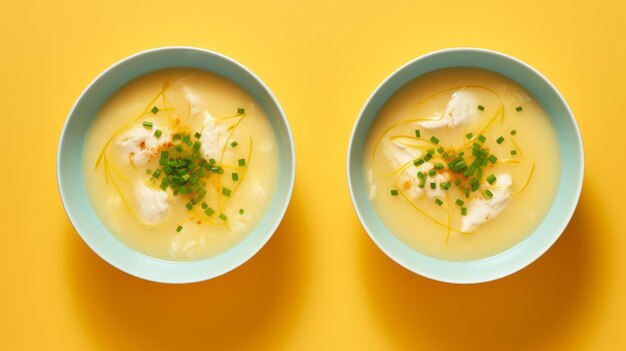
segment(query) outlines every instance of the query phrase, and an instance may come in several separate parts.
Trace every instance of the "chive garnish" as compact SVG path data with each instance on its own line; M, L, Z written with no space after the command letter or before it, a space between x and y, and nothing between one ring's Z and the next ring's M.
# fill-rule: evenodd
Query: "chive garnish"
M464 205L464 201L460 199L456 199L455 204L462 207Z
M445 190L447 190L451 187L451 183L449 182L442 182L441 184L440 182L440 187Z
M151 129L153 127L153 123L150 121L143 121L143 126L149 129Z
M418 159L414 161L414 165L419 166L425 163L425 160L421 158L419 159Z
M510 135L516 135L517 133L517 131L515 130L511 130L510 133Z
M238 108L237 111L238 114L243 114L245 113L245 109L243 108Z
M399 192L398 194L398 190L394 189L393 188L390 192L392 196L398 196Z
M194 135L194 136L196 139L200 139L201 135L199 132L196 132Z
M151 169L147 168L149 169L146 169L145 173L146 171L146 174L150 175L152 173Z
M493 174L491 174L491 175L486 178L488 179L486 179L488 183L492 185L497 179L495 175Z
M438 206L441 206L443 203L443 201L439 199L436 199L435 202Z
M161 134L162 136L162 131L158 129L156 131L155 129L154 135L156 138L160 138Z
M178 225L176 229L177 232L181 232L183 228L181 225Z
M436 162L434 165L434 168L437 169L442 169L444 168L444 164L440 162Z
M472 133L468 133L467 135L466 133L466 137L468 140L472 138L473 136L473 134Z
M462 216L466 216L467 214L467 209L466 207L462 207L461 210L461 214Z
M497 161L497 157L495 155L491 154L488 159L492 164L496 164L494 163Z
M211 216L215 211L210 207L207 207L204 212L207 216Z
M244 213L244 209L240 208L239 211L240 215L243 215Z
M432 182L430 184L430 188L432 189L436 189L436 183Z
M513 156L517 155L517 150L512 150L511 149L510 154Z
M478 136L478 140L482 143L484 143L486 141L486 137L485 136L481 134L481 135Z
M418 128L418 130L415 130L415 134L417 138L420 138L421 136L421 132Z
M483 107L485 106L479 105L478 106L478 110L483 111L484 111L485 108Z
M493 197L493 193L488 189L486 189L483 193L486 197L490 199L491 198Z
M220 213L219 218L223 220L224 221L225 221L229 218L223 213Z
M234 172L233 172L231 176L233 181L237 181L239 180L238 173Z
M430 169L432 170L429 170L428 175L432 177L434 177L437 173L438 172L434 169Z
M238 145L237 141L233 141L231 144L231 147L236 147Z
M431 136L430 141L434 143L434 144L438 144L440 140L436 137L435 136Z
M151 111L153 114L157 114L159 112L159 108L155 106L154 105L152 109L151 110Z
M502 136L501 136L495 141L499 144L500 144L504 141L504 137Z
M226 196L230 196L232 192L231 189L224 187L222 189L222 194Z
M246 164L246 160L244 159L240 159L238 160L238 164L240 167L244 167Z
M518 106L514 109L518 112L520 112L524 109L520 106Z

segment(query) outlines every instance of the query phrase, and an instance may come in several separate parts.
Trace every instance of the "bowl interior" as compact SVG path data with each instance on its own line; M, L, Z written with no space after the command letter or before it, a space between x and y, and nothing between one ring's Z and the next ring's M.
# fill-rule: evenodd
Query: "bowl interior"
M361 222L370 236L385 253L404 267L421 275L438 280L457 283L472 283L488 281L508 275L528 265L546 251L560 236L573 214L581 191L583 175L583 152L580 134L571 110L554 86L538 72L521 61L500 53L479 49L447 49L423 56L400 68L382 83L372 95L364 107L354 128L348 154L348 177L352 199ZM551 209L538 228L524 240L509 250L485 259L461 262L437 259L417 252L396 238L383 224L368 199L363 168L363 152L368 132L379 110L394 93L411 80L428 72L449 67L470 67L486 69L499 73L515 81L527 89L543 106L549 115L557 133L561 154L562 167L559 187Z
M293 143L287 121L280 106L270 91L253 73L229 58L206 50L184 47L169 47L142 52L117 63L94 80L77 101L67 120L62 133L58 151L57 170L60 193L67 213L77 231L91 248L104 259L123 271L148 280L175 283L193 282L212 278L235 268L253 256L271 237L285 213L293 187L295 168ZM276 190L266 214L254 231L233 248L215 257L188 262L165 261L149 257L125 246L103 225L91 207L86 191L82 173L82 154L84 138L91 122L107 99L118 89L131 80L152 71L173 67L191 67L216 73L233 81L253 96L266 113L272 124L277 140L279 152L279 169Z

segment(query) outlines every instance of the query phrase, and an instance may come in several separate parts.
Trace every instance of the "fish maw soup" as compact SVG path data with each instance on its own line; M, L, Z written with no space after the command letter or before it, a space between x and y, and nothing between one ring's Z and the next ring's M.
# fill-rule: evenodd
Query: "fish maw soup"
M435 71L415 79L395 93L380 110L369 132L364 155L365 177L371 203L388 229L402 241L417 251L440 259L461 261L485 258L507 250L526 238L541 222L547 214L555 196L560 175L560 153L556 133L544 109L524 88L507 78L494 72L471 68L453 68Z
M249 234L260 221L270 204L277 179L278 148L271 124L262 109L245 90L221 76L195 69L167 69L142 76L125 85L106 102L92 123L86 136L83 154L83 172L91 203L101 221L115 236L129 247L152 257L168 260L193 260L213 256L234 246Z

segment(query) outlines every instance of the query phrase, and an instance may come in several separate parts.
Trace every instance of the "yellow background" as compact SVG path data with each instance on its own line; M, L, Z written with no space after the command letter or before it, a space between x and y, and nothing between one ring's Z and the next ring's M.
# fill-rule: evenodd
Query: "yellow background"
M623 1L405 1L227 1L43 1L3 0L0 4L0 90L2 125L1 226L0 348L5 349L179 349L461 349L626 349L626 226L623 152L625 148L626 8ZM161 285L135 279L107 265L86 247L74 231L63 210L56 186L55 161L58 138L67 114L78 95L97 74L116 61L138 51L164 45L192 45L214 50L235 58L258 74L277 95L292 125L298 162L295 193L284 221L270 243L248 263L229 274L207 282L182 286ZM522 272L495 282L474 286L456 286L429 281L400 268L377 249L359 225L349 199L345 171L345 157L351 128L366 98L388 74L414 57L433 50L455 46L475 46L499 50L522 59L540 70L560 89L576 115L585 142L586 170L584 189L579 207L565 234L547 254Z

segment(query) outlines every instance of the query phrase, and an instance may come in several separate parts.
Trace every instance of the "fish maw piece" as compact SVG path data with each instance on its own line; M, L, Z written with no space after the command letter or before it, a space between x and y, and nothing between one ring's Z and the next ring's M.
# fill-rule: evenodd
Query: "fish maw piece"
M163 223L169 216L171 209L171 201L170 196L167 192L160 189L147 186L143 183L138 183L135 189L135 194L139 208L138 209L137 214L143 223L149 225L157 225Z
M154 156L158 153L159 147L171 141L171 131L167 128L161 128L155 124L149 129L140 124L137 124L118 137L117 144L121 149L123 153L127 155L128 162L139 166L144 165ZM162 131L162 135L158 138L153 134L157 129Z
M419 122L419 126L429 129L434 129L444 127L454 128L457 126L465 124L475 116L476 102L471 93L465 90L459 90L453 94L443 114L435 117L439 118L436 120Z
M512 184L512 176L509 174L501 174L497 176L497 182L492 187L487 187L493 194L492 198L488 199L477 198L471 201L470 202L467 207L467 215L462 217L462 221L461 230L468 233L474 231L477 227L498 216L506 206L511 196L510 188Z

